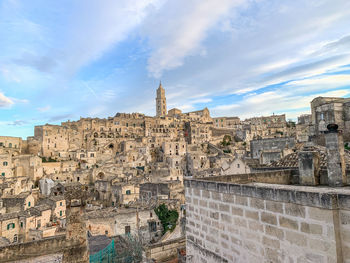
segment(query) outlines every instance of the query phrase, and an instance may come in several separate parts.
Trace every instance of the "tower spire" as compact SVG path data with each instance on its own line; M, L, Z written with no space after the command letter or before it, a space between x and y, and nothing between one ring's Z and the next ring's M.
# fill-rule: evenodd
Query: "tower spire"
M156 115L159 117L163 117L167 115L166 100L164 87L163 89L162 84L160 80L159 86L157 90L156 105Z

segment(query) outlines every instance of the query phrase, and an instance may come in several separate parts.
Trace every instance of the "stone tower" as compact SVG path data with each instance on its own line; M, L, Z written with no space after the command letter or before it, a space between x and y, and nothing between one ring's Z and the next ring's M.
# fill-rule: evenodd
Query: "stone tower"
M157 90L156 105L156 116L159 117L163 117L167 115L166 99L165 95L165 91L163 88L161 82Z
M63 254L63 263L73 262L78 263L89 263L89 251L88 244L86 227L85 222L83 217L84 211L84 205L80 198L68 201L67 209L67 217L66 240L66 247Z

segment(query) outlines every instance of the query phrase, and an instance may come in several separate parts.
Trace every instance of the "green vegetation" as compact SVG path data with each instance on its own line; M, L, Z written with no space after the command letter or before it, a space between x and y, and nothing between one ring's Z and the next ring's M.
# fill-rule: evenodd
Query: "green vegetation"
M167 206L164 204L162 204L155 209L155 213L156 213L163 226L163 234L165 234L168 230L172 231L175 229L177 220L178 220L179 215L177 211L175 210L168 210Z
M345 143L344 147L345 149L350 151L350 146L348 142L346 143Z
M220 143L224 146L229 146L231 144L232 140L231 136L227 135L226 134L223 138L223 141Z
M289 128L294 127L296 127L296 124L293 120L289 119L287 123L286 122L286 126Z
M50 156L47 160L46 157L41 157L42 161L42 162L46 163L44 162L57 162L54 158L53 160Z

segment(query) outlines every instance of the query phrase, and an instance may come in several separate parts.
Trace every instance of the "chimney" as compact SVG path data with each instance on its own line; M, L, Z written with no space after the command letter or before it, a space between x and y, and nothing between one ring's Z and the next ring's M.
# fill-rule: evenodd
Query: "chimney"
M320 181L319 173L320 167L320 156L319 152L315 150L313 146L306 145L303 149L303 150L299 152L298 156L299 164L299 184L302 185L307 185L312 186L319 185Z
M345 171L344 148L343 135L338 129L338 124L328 124L327 127L328 131L325 132L325 137L327 152L327 162L328 182L330 186L336 187L340 187L346 185L347 181Z

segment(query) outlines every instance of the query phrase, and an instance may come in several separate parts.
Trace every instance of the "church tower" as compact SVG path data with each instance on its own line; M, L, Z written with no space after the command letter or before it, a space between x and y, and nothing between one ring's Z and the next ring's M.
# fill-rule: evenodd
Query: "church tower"
M159 117L163 117L167 115L166 99L165 95L165 91L163 88L161 82L157 90L156 105L156 116Z

